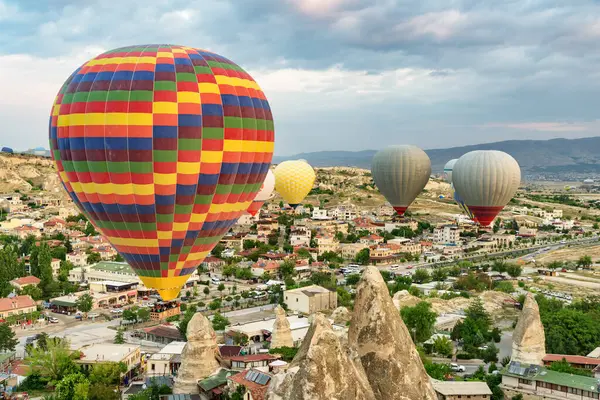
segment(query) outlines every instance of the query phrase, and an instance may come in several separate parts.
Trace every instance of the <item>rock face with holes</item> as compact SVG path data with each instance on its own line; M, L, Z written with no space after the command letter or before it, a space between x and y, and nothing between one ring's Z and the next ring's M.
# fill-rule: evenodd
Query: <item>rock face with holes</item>
M173 393L178 394L198 394L199 392L197 381L205 378L211 375L221 367L217 360L218 350L216 335L209 320L202 313L196 313L189 322L187 329L187 342L182 353L181 364L177 376L174 381Z
M521 363L543 365L542 360L546 354L545 343L545 335L544 328L541 321L538 304L532 294L528 292L524 305L513 334L513 339L511 360L520 362Z
M289 321L286 317L286 312L282 307L278 305L275 309L275 313L276 317L273 328L272 333L270 346L273 350L275 348L286 347L293 347L294 345Z
M351 317L351 313L349 311L346 307L339 307L334 310L334 311L331 316L335 324L342 325L346 325L347 322L350 321Z
M352 320L349 331L348 341L350 348L355 349L377 400L436 400L437 397L408 331L399 314L391 298L387 287L378 269L374 267L368 267L364 272L357 289Z
M357 359L353 359L350 352L340 342L328 320L321 314L315 314L308 332L296 356L290 365L286 373L275 375L269 388L266 399L271 400L345 400L349 399L364 400L375 400L375 397L369 385L365 372Z

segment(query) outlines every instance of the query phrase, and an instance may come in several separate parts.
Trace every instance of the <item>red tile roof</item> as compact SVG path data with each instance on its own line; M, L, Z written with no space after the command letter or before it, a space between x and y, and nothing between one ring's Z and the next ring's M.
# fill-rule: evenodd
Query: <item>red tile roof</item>
M5 311L14 310L31 307L35 307L35 303L33 299L28 295L21 295L11 298L0 298L0 311Z
M219 351L222 357L224 358L228 358L236 356L238 356L242 348L241 346L228 345L224 345L219 347Z
M543 358L543 362L548 362L562 361L563 358L568 362L572 364L591 365L600 365L600 359L591 357L580 356L574 355L549 354L548 354Z
M245 362L262 361L269 361L273 360L278 359L278 357L270 354L254 354L250 355L243 355L235 356L231 357L231 361Z
M26 277L17 278L11 281L11 283L17 284L21 286L26 285L32 285L30 284L36 285L40 283L40 279L34 276L24 276Z
M261 385L255 382L249 381L245 379L248 374L253 371L258 372L267 376L271 377L271 375L264 372L250 369L241 372L237 374L231 376L226 379L228 379L239 385L243 385L251 394L253 400L264 400L269 385L271 380L269 380L265 385Z

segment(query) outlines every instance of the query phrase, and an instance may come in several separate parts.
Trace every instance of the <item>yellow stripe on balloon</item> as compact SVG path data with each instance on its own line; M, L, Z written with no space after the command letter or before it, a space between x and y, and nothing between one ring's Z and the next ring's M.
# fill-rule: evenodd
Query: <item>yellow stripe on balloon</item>
M156 57L139 57L135 56L133 57L117 57L96 59L92 60L85 64L85 67L89 67L99 65L125 64L156 64ZM169 52L165 54L170 54Z
M274 142L260 141L238 140L224 140L224 151L231 152L272 152L274 148Z
M207 251L202 251L204 252L190 253L189 254L187 260L187 261L191 261L202 260L207 256L209 252Z
M178 114L178 104L175 102L154 102L153 105L153 113L156 114Z
M177 173L167 174L154 173L154 184L165 185L175 185L177 182Z
M158 239L149 239L114 237L109 236L108 239L110 243L116 246L131 246L138 247L159 248Z
M248 210L247 209L252 201L246 201L248 202L233 203L215 204L211 204L209 211L209 213L233 212Z
M200 93L205 93L220 94L220 90L217 84L213 83L198 83L198 88Z
M172 239L173 232L171 231L157 231L157 235L158 239L161 239L168 240Z
M236 77L232 77L221 75L215 75L216 82L220 85L226 85L235 86L260 90L260 87L256 83L256 82Z
M180 174L197 174L200 172L200 168L201 164L196 162L178 162L177 165L177 173Z
M223 159L223 152L221 151L208 151L206 150L202 152L201 157L201 162L204 163L221 163Z
M116 125L145 126L153 126L153 115L149 113L88 113L86 114L76 114L58 115L57 127L78 126L93 126Z
M150 195L154 194L154 184L115 184L109 183L103 184L91 183L71 182L73 190L78 193L107 195L111 194L122 195L129 195L133 194L140 195Z
M178 92L177 95L177 102L179 103L200 104L201 104L201 102L200 93L196 92Z

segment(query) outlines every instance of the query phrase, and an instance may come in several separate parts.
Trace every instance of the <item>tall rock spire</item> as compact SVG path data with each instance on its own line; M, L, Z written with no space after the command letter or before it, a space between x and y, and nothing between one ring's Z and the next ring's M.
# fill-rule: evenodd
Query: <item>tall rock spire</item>
M532 294L528 292L524 305L513 334L513 339L511 360L522 363L543 365L542 360L546 354L545 343L545 335L544 328L541 321L538 304Z
M391 298L387 287L378 269L374 267L367 267L358 286L349 333L349 346L356 350L377 400L435 400L437 397L407 328L403 322L398 311Z

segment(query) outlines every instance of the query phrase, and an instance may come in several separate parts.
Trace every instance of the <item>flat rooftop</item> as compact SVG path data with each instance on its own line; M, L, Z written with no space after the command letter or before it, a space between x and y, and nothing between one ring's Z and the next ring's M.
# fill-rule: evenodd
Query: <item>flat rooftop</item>
M89 267L90 270L107 272L123 274L128 275L136 275L132 268L128 263L122 262L102 261Z
M310 296L316 294L321 293L325 293L329 292L329 290L323 287L316 285L310 285L312 286L308 286L285 291L285 292L290 293L304 293Z
M435 391L445 396L457 396L466 395L470 396L475 395L493 395L486 382L474 382L452 381L432 381L432 384Z
M91 361L92 362L120 362L134 351L139 350L140 346L128 344L115 344L99 343L82 347L78 349L82 354L81 362Z

